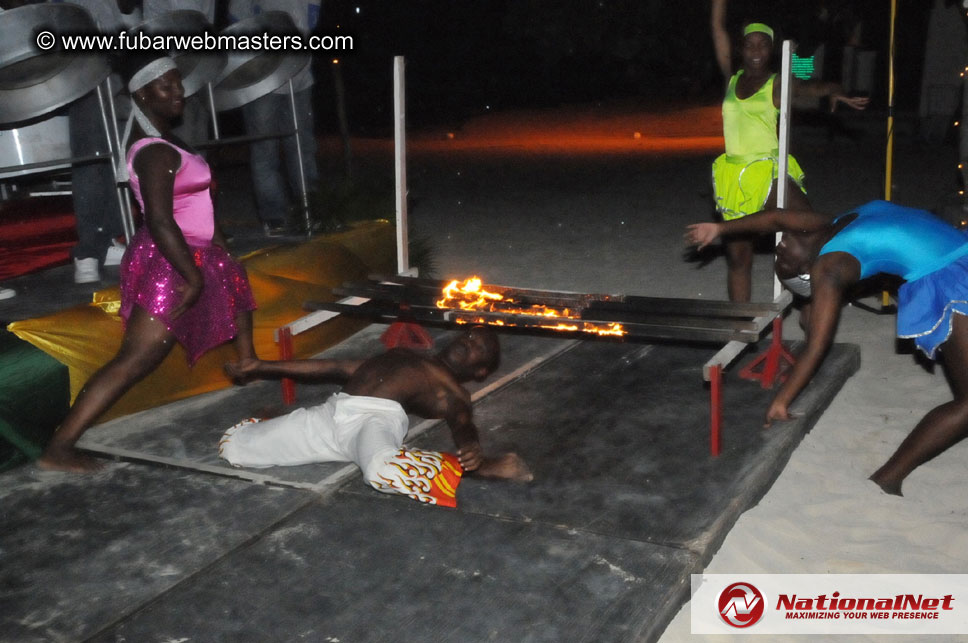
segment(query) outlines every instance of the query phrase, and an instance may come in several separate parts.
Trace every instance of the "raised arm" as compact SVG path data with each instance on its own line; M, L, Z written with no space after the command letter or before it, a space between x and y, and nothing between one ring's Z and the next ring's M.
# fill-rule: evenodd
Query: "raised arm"
M260 378L287 378L312 380L323 379L347 380L354 374L364 360L341 360L321 359L273 361L269 360L250 359L224 365L224 370L233 380L244 381Z
M732 74L731 48L729 36L726 26L726 8L727 0L712 0L710 23L715 56L717 64L725 79L729 80Z
M771 233L792 231L813 232L822 230L831 224L831 216L808 210L771 209L759 212L737 219L721 222L713 222L688 224L684 238L688 245L694 245L701 249L707 246L721 236L736 234L763 233Z
M838 252L823 255L815 262L811 271L812 296L806 348L798 357L792 372L775 397L767 411L765 425L769 427L773 420L787 420L791 418L788 407L809 382L821 364L833 341L840 317L844 292L859 279L860 269L856 259L845 253Z
M146 224L156 245L162 254L185 280L187 284L181 288L182 299L171 313L172 319L176 319L193 305L201 294L204 284L202 273L195 264L193 255L173 215L173 194L175 174L180 166L180 157L177 151L169 145L158 143L148 145L137 153L133 165L139 180L144 204L144 215Z

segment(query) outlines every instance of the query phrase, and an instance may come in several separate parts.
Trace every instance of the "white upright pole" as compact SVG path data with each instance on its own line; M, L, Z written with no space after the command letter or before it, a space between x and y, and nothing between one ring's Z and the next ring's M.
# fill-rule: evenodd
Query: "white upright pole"
M784 40L782 48L781 75L781 99L779 117L779 135L777 182L777 208L786 208L788 195L788 168L792 86L791 64L792 58L792 44L791 40ZM782 292L783 287L774 271L774 299L778 298ZM780 242L781 234L777 233L775 240L776 245Z
M404 73L405 61L403 56L395 56L393 60L394 104L394 149L395 171L395 200L397 244L397 256L398 274L411 274L409 260L408 236L406 158L405 97L405 77Z

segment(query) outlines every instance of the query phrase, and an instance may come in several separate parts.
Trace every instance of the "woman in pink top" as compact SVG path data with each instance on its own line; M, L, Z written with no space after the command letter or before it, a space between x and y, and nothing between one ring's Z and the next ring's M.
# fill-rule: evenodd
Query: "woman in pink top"
M126 328L119 353L91 377L77 397L72 408L37 464L43 468L82 472L96 470L101 464L77 451L74 446L84 431L131 387L155 369L170 352L176 341L185 347L190 365L208 350L233 338L239 360L254 359L251 312L256 306L243 268L230 256L215 224L210 188L212 175L206 162L172 134L172 126L185 108L180 74L171 58L156 58L138 63L128 85L133 100L132 111L136 125L131 131L134 141L127 150L127 169L131 186L144 215L145 224L132 238L121 264L121 313Z

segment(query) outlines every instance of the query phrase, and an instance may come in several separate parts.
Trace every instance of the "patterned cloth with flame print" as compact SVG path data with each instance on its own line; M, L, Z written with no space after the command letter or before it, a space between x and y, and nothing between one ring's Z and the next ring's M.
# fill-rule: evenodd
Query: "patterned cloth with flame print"
M421 502L448 507L456 507L456 491L461 479L463 470L457 458L454 454L415 450L400 449L396 455L388 460L381 468L379 475L366 481L373 487L383 492L401 494Z

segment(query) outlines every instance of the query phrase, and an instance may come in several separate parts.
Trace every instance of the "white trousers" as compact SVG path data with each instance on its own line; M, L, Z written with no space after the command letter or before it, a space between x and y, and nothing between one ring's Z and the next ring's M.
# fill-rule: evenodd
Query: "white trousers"
M235 466L258 468L277 466L290 466L324 462L354 462L362 469L365 477L371 479L374 469L399 452L408 428L408 417L399 403L386 399L337 393L319 406L295 410L287 415L259 422L250 420L227 429L220 442L219 455Z
M297 410L287 415L264 421L246 420L228 429L220 440L219 455L235 466L257 468L300 465L324 462L354 462L361 468L365 481L380 492L406 495L421 502L456 507L456 491L463 472L456 456L432 451L406 450L401 447L408 428L408 417L399 403L386 399L337 393L320 406Z

